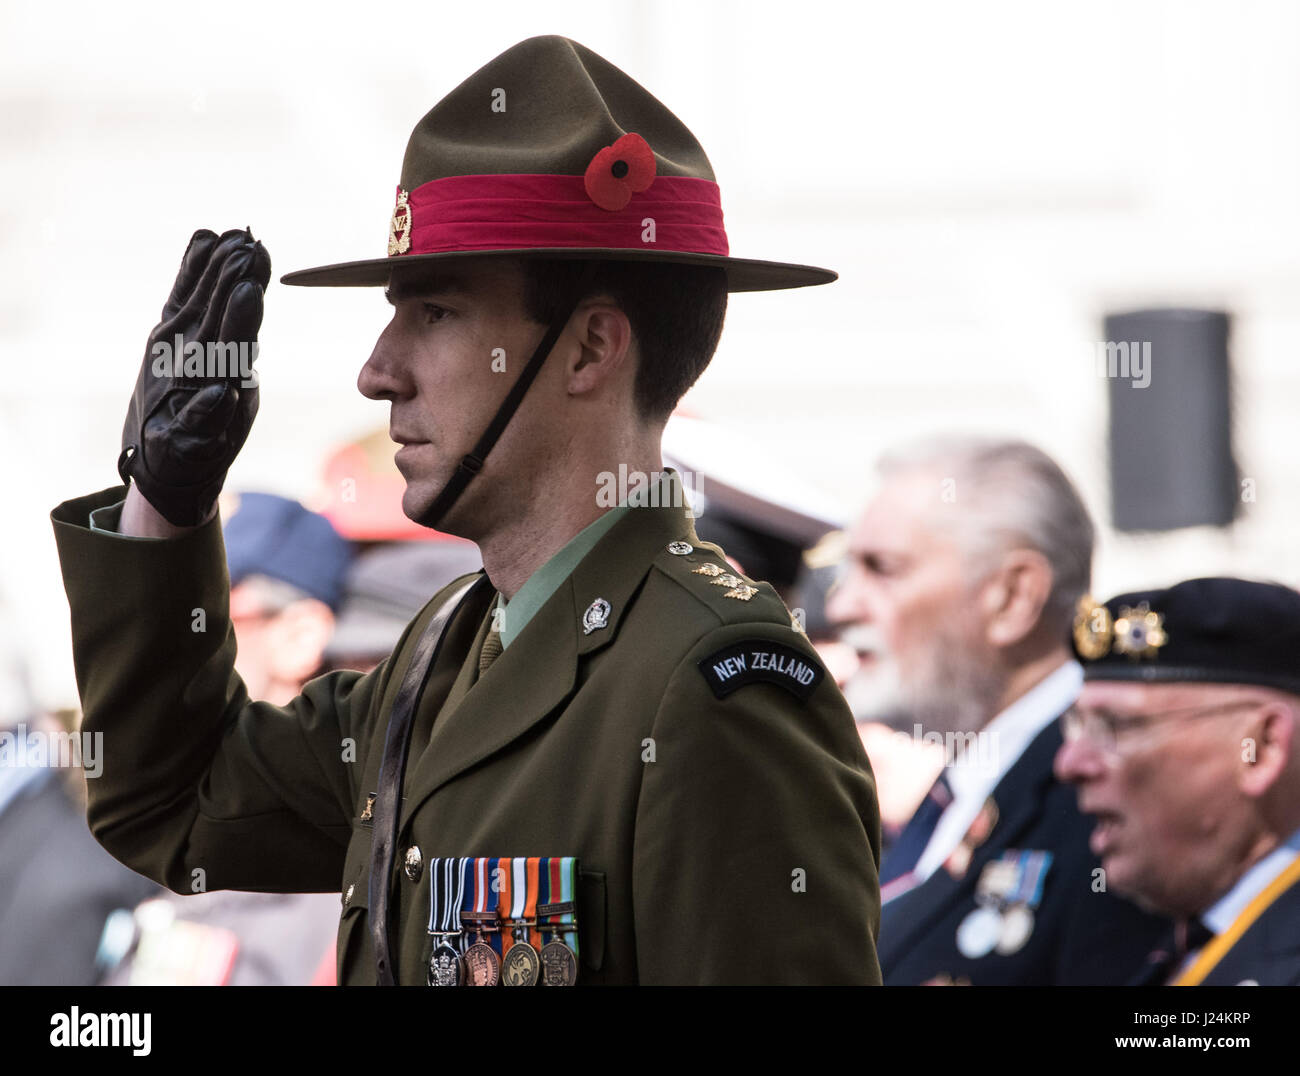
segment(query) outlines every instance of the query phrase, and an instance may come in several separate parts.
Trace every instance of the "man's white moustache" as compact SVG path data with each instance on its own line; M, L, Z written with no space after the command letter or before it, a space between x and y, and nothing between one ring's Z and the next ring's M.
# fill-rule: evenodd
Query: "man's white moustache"
M842 629L839 635L839 641L849 646L860 653L868 652L881 653L886 651L882 633L878 627L868 624L853 624Z

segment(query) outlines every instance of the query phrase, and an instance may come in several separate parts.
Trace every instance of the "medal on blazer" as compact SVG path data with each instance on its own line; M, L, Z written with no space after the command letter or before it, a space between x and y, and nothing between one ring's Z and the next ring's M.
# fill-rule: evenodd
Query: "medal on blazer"
M1015 884L1007 895L1003 910L1003 924L996 948L999 955L1009 956L1019 951L1028 942L1035 926L1034 911L1041 901L1046 876L1053 857L1052 852L1040 850L1025 850L1017 852L1009 851L1003 855L1010 863L1015 856L1016 874Z
M960 953L970 959L977 959L986 955L994 949L1000 936L1002 920L996 909L988 905L981 905L968 914L962 921L956 932L956 944Z
M495 986L499 982L500 964L496 950L488 939L497 931L497 906L498 892L493 885L498 859L481 857L472 861L472 884L464 898L469 910L462 910L462 920L468 924L467 929L473 929L475 940L465 951L468 986Z
M955 879L961 879L965 875L976 849L986 841L997 823L999 816L999 810L996 802L992 796L988 797L958 845L943 864L944 869Z
M1010 955L1020 950L1026 943L1031 935L1035 925L1034 912L1024 904L1015 904L1008 908L1003 914L1000 932L996 947L999 954Z
M431 986L458 986L463 983L465 970L459 951L451 941L462 934L460 913L464 887L466 859L436 858L430 866L430 912L427 934L440 940L433 947L429 960L426 982Z
M541 967L540 958L529 937L529 927L535 925L540 861L538 857L516 857L511 862L511 895L509 920L503 920L503 943L510 942L502 962L501 981L504 986L535 986L539 980Z
M1034 911L1040 903L1046 875L1052 860L1052 852L1014 849L1005 851L1001 858L986 864L977 882L976 899L979 906L963 919L956 933L957 948L967 959L979 959L994 951L1003 956L1010 956L1022 949L1032 935L1035 925Z
M538 924L544 934L551 937L541 948L542 982L544 986L572 986L576 984L578 971L576 951L577 945L575 899L577 860L572 857L554 857L541 862L541 898L537 910Z

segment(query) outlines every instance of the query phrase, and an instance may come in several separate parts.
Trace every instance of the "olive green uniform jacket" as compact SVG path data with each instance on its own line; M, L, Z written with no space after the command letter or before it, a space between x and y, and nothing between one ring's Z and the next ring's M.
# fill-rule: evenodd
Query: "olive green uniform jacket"
M406 871L406 852L415 845L423 861L456 856L577 856L580 984L877 983L879 820L873 777L847 705L770 586L741 601L696 568L712 563L730 571L716 546L701 545L684 508L640 507L620 518L480 678L477 656L491 624L491 587L452 621L421 698L405 774L390 902L396 980L423 986L428 958L429 870ZM88 822L94 835L118 860L173 890L340 891L342 901L338 946L340 984L372 984L377 976L367 922L371 837L366 798L376 791L388 715L414 644L456 585L443 588L408 628L391 657L371 673L335 672L315 679L286 707L251 700L236 672L222 534L216 519L177 540L137 541L88 529L88 512L123 499L121 486L59 505L52 514L72 620L75 667L88 732L103 734L103 775L89 782ZM777 667L790 647L820 676L775 671L735 677L737 651ZM607 625L584 633L583 614L598 597L610 604ZM667 548L682 541L695 548L684 556Z

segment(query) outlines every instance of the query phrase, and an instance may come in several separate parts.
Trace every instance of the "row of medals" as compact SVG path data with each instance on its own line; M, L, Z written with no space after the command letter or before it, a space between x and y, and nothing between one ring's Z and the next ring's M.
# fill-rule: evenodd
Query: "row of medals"
M477 940L467 948L463 956L445 937L434 949L429 961L428 982L429 986L534 986L540 982L546 986L574 986L577 978L577 960L571 948L557 937L543 945L539 954L526 936L528 923L515 926L515 940L502 959L480 933L476 933ZM576 923L558 924L569 930L576 929ZM511 925L507 920L503 930ZM556 935L560 931L545 931Z
M982 904L967 915L958 927L955 940L960 953L969 959L978 959L996 950L999 955L1008 956L1017 952L1026 944L1033 932L1035 921L1032 909L1023 902L1008 903L996 902Z

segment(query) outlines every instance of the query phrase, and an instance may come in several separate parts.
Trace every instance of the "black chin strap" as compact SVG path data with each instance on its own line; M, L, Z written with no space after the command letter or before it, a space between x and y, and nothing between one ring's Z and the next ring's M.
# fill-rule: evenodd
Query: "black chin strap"
M569 302L563 305L484 432L470 453L464 456L458 464L456 470L430 507L417 522L434 529L457 500L473 477L481 471L488 455L520 405L525 394L537 376L595 275L595 262L586 261L581 270Z

